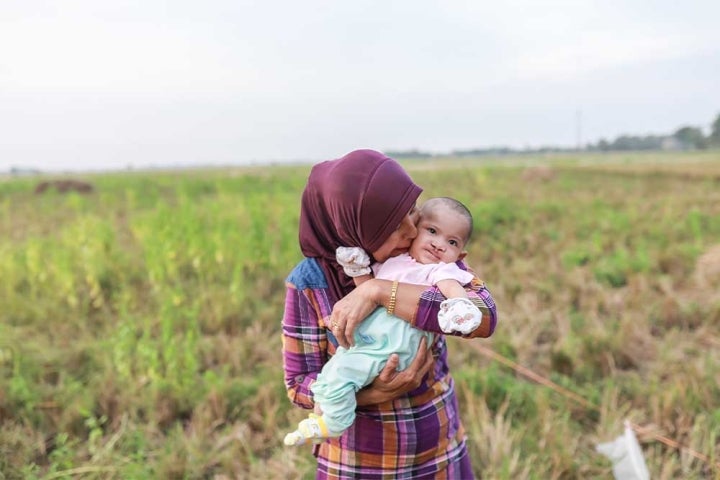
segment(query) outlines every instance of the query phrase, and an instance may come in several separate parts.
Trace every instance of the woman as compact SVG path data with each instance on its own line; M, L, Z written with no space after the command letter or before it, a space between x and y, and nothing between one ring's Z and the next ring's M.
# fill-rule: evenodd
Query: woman
M417 233L415 203L421 192L398 163L375 150L357 150L339 159L321 163L313 167L302 198L300 221L300 245L305 258L289 276L283 324L283 351L286 387L292 403L307 409L315 407L310 386L338 344L345 347L352 344L353 332L359 323L378 306L385 306L397 316L423 330L442 334L437 318L440 303L445 299L436 287L401 284L395 289L392 281L373 279L355 288L353 281L336 261L335 254L337 246L358 246L370 253L374 261L381 262L406 251ZM401 372L395 372L399 360L393 354L378 379L356 394L358 407L355 423L341 436L316 446L314 452L318 462L317 478L462 478L473 478L463 429L458 418L457 400L447 363L447 350L444 336L438 335L429 352L423 340L413 363ZM496 320L495 306L489 293L478 279L468 297L483 311L483 323L467 337L487 337L494 331Z

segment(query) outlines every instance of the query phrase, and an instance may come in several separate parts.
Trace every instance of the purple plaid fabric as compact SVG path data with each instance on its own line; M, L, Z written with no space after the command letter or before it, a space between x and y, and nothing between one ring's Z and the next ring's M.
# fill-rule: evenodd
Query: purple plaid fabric
M465 435L459 416L453 380L448 370L446 341L443 335L438 335L432 347L436 359L433 374L428 375L421 386L404 396L382 404L358 408L356 421L342 436L313 447L318 463L317 479L420 479L467 479L473 477L465 442ZM328 340L325 320L332 311L324 275L314 260L306 258L288 277L286 301L282 327L285 383L290 400L296 405L310 410L314 405L310 386L335 348ZM440 302L445 299L436 287L429 287L420 298L415 323L418 328L441 334L437 319ZM491 296L481 281L474 281L469 296L483 310L483 323L489 322L491 334L494 330L497 320L496 308Z

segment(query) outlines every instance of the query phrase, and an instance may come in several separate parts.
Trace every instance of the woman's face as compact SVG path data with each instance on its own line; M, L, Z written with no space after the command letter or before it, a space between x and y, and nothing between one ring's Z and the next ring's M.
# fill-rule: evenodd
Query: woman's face
M397 228L376 251L371 252L375 260L379 262L383 262L390 258L398 255L407 252L413 240L418 234L416 224L419 218L418 211L414 205L403 219Z

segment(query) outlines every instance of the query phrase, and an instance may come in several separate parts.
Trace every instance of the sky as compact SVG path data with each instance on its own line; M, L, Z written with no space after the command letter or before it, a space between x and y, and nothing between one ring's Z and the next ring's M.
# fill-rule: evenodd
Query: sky
M298 1L192 0L2 0L0 11L0 172L14 167L48 170L86 170L324 160L338 157L355 148L386 150L419 150L435 153L498 146L529 148L550 145L572 147L624 135L670 134L683 125L708 128L720 111L720 0L566 0L562 1L510 0L490 2L467 0Z

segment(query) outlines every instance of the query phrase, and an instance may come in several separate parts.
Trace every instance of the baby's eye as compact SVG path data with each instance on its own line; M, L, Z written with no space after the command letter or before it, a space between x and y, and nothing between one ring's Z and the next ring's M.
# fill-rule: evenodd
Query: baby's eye
M428 227L427 229L430 234L434 234L436 233L436 229L432 228L433 227Z
M450 239L449 244L456 247L458 246L458 242L455 240L451 240Z

